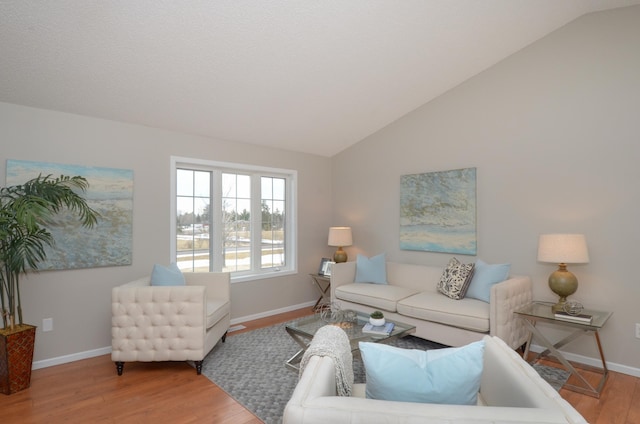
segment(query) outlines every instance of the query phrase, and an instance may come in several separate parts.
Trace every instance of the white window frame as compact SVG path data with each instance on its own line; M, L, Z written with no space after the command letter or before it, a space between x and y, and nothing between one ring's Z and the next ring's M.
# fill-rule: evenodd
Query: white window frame
M176 228L177 218L177 170L181 168L215 172L248 173L253 175L262 173L270 177L281 177L287 179L285 204L286 228L285 234L286 266L264 270L260 269L261 257L254 253L252 260L252 269L247 271L237 271L231 273L231 283L255 280L293 274L297 274L297 171L235 163L213 161L175 156L171 156L170 161L170 262L175 261L177 257ZM255 199L252 194L252 234L261 234L261 198ZM211 210L221 210L222 194L219 186L215 183L211 189ZM210 244L216 243L215 249L221 249L222 240L210 240ZM252 178L252 186L260 186L260 179ZM219 261L215 255L210 255L210 261ZM220 228L215 228L215 234L221 234ZM216 221L211 224L221 226L221 222ZM218 267L221 265L214 262L213 267Z

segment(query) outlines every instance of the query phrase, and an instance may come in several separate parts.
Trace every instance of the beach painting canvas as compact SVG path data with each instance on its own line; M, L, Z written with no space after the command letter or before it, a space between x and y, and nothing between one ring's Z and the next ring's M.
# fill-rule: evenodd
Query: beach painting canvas
M476 231L476 168L467 168L463 169L407 175L401 176L400 204L400 248L404 250L416 250L471 255L475 255L477 250Z
M6 170L6 185L19 185L39 175L50 175L54 178L61 175L72 176L81 176L87 179L89 186L84 196L89 206L100 214L97 225L90 229L82 227L78 220L61 213L47 227L53 236L55 245L47 250L47 260L38 265L38 270L70 269L130 265L132 261L133 184L133 170L68 165L30 161L8 160Z

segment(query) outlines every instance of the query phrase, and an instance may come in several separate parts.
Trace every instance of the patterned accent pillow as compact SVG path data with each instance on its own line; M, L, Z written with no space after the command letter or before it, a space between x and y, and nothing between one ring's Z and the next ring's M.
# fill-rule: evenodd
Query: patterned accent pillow
M474 263L466 264L459 262L456 258L452 258L445 269L437 286L438 291L452 299L459 300L464 298L472 278L474 269Z

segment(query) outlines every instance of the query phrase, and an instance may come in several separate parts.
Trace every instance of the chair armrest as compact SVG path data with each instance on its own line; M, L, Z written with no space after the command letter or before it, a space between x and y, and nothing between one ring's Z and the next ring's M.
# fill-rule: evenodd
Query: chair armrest
M528 338L528 332L523 322L514 313L515 310L524 306L532 302L532 282L530 278L525 276L514 276L506 280L491 287L490 302L490 335L499 337L513 349L518 348L524 344Z

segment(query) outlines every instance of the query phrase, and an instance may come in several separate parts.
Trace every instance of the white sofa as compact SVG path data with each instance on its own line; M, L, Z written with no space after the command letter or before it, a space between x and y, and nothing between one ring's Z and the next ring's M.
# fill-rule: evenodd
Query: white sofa
M124 363L135 361L145 362L160 361L194 361L197 373L201 374L202 360L221 338L224 342L230 323L230 273L215 273L209 272L199 273L183 272L186 283L184 286L151 286L149 276L131 282L112 289L112 359L116 364L118 375L122 375Z
M369 424L454 423L490 423L494 424L515 423L562 423L577 424L586 423L585 419L546 382L539 376L533 368L499 338L486 336L483 360L483 368L477 405L451 405L401 402L369 399L365 398L365 384L354 384L351 397L336 396L335 363L329 356L311 356L291 397L284 410L283 424L346 424L365 423Z
M466 297L460 300L454 300L438 292L436 288L444 269L439 267L386 262L387 284L355 283L356 261L333 264L331 278L331 300L336 303L343 309L351 309L367 313L377 310L382 310L387 318L416 326L415 336L450 346L461 346L481 339L486 335L496 336L502 339L513 349L519 348L527 341L528 333L523 323L514 315L513 310L532 302L532 283L530 277L520 276L511 276L506 280L491 287L490 303Z

